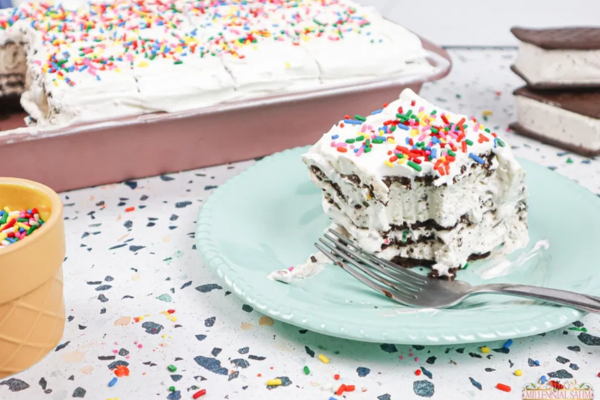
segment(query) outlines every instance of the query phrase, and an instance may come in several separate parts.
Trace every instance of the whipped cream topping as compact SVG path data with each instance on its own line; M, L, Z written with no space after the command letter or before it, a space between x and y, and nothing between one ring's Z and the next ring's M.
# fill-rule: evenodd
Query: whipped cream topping
M334 170L346 175L357 174L361 181L373 184L374 192L386 203L388 188L383 181L384 177L406 177L411 179L433 175L434 186L452 185L456 176L460 174L463 167L468 171L472 168L474 161L481 164L480 155L493 152L513 171L521 169L510 149L498 135L474 119L446 111L428 102L409 89L405 89L397 100L365 117L357 116L345 118L335 125L302 158L308 165L317 164L325 167L324 173L328 175L329 170Z
M342 85L380 78L432 72L434 68L426 61L426 53L417 36L397 25L387 21L375 10L347 0L297 1L200 2L191 0L143 1L117 0L113 1L92 1L74 9L46 3L28 3L11 10L0 10L0 44L9 39L26 44L29 84L22 103L31 118L30 123L40 125L60 125L164 111L174 112L227 102Z

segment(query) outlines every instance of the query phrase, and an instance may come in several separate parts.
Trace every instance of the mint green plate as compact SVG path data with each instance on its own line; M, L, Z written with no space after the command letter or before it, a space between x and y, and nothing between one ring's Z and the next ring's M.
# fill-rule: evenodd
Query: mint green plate
M315 277L292 284L285 284L267 279L270 272L304 262L315 250L313 244L330 224L322 210L320 192L309 179L307 171L299 156L308 148L297 148L267 157L217 189L200 210L196 237L197 246L206 263L236 295L261 312L281 321L327 335L363 341L405 344L443 344L488 341L526 336L557 329L582 317L583 313L574 309L512 297L492 295L474 297L451 309L438 310L409 308L401 306L363 285L341 269L332 265ZM525 160L520 161L526 170L530 197L529 206L530 246L511 255L509 259L516 260L521 253L525 254L540 240L548 240L549 249L537 253L521 266L513 268L508 275L489 279L485 282L506 282L546 286L596 295L600 294L600 272L597 253L600 236L600 201L586 189L546 168ZM472 264L467 270L459 272L458 278L476 284L484 282L476 270L490 268L491 261L483 260Z

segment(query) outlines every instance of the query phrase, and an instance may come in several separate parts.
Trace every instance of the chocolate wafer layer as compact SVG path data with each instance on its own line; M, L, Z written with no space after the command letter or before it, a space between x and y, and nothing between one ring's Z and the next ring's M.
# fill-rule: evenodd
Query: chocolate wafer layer
M573 27L557 28L535 29L516 27L512 27L511 31L520 41L534 45L537 47L548 50L600 50L600 27Z
M12 94L10 95L0 95L0 119L4 118L16 112L23 111L20 102L20 95L16 94Z

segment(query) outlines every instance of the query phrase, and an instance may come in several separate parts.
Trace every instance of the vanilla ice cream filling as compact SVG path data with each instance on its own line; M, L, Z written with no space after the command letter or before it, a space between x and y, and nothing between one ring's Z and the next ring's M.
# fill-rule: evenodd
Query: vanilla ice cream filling
M533 132L558 141L568 143L579 146L583 146L589 149L596 150L600 150L600 120L579 114L545 103L521 96L516 95L516 100L518 116L518 122L521 127Z
M528 43L521 42L519 46L519 52L515 65L531 84L549 83L570 85L577 84L600 84L600 50L546 50Z
M334 172L327 176L311 171L310 175L314 183L324 191L323 206L325 213L354 239L359 247L384 259L393 260L397 257L416 260L435 261L434 269L439 276L452 276L454 270L465 266L472 256L483 256L495 251L507 254L525 245L528 241L524 184L525 175L522 170L513 173L506 162L494 160L491 175L483 168L475 170L452 185L441 187L430 185L415 184L409 189L398 183L392 183L389 189L389 199L386 204L379 201L368 201L369 206L360 206L369 195L369 189L358 185L353 181Z

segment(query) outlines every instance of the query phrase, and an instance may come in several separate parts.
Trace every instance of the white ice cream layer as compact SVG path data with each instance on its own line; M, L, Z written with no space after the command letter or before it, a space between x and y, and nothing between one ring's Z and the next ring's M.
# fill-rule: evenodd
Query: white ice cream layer
M547 83L568 85L579 84L600 84L600 50L546 50L528 43L521 42L519 46L519 52L515 65L531 84Z
M536 133L555 140L575 145L584 147L591 150L600 150L600 120L572 112L555 106L517 95L515 96L518 115L518 123L524 128Z

